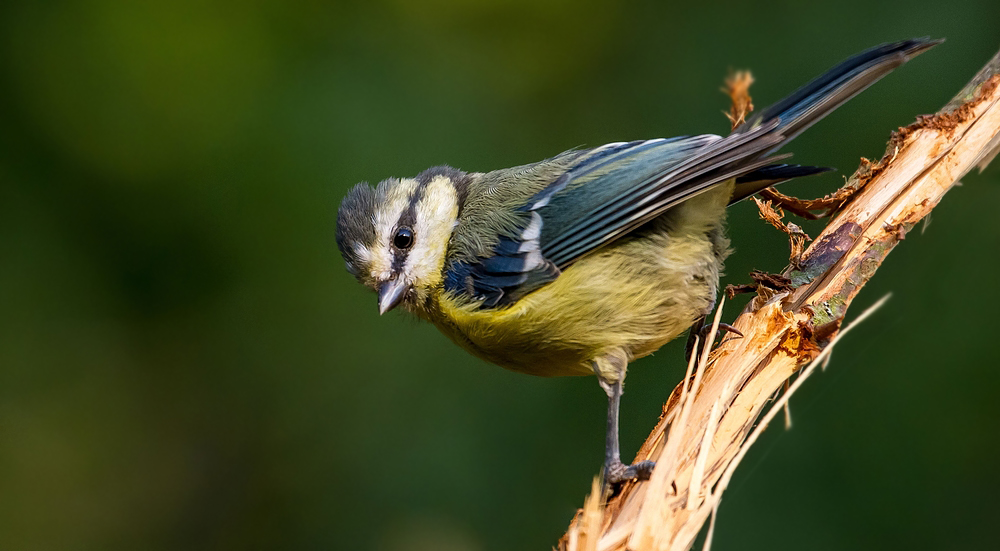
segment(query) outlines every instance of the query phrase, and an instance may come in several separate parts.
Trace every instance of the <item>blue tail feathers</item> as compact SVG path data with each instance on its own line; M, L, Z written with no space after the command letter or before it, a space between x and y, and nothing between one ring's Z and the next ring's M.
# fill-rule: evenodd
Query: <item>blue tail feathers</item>
M810 126L908 60L940 43L944 40L925 37L880 45L851 57L807 84L784 99L759 112L735 129L735 133L745 132L773 119L780 119L778 130L788 142Z

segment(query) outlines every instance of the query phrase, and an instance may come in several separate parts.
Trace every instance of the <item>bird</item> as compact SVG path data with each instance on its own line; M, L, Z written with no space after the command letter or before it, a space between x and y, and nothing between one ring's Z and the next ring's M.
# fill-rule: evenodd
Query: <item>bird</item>
M539 162L487 172L466 172L446 165L430 168L411 178L387 178L374 187L363 182L350 189L337 211L336 241L349 273L377 294L380 315L399 306L431 324L474 356L514 371L539 376L595 375L609 400L602 476L609 485L650 477L654 462L622 463L619 442L619 409L628 363L652 353L687 330L696 331L714 308L724 261L731 251L724 227L727 207L772 185L822 172L827 168L781 163L789 156L775 154L788 141L905 62L941 42L926 37L882 44L852 56L775 104L752 115L726 136L710 134L609 143L598 147L572 149Z

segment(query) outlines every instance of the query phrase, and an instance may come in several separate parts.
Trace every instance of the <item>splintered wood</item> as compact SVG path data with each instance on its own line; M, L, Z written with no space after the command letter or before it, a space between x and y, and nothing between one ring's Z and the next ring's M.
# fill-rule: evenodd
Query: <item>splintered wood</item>
M772 205L770 201L762 201L756 197L752 197L759 210L761 218L769 223L777 229L787 234L789 238L791 250L789 260L791 266L798 266L805 247L805 242L811 239L799 226L791 222L787 223L783 222L784 212L779 208L776 210Z
M730 97L731 103L731 108L729 112L724 113L731 123L731 128L734 129L745 121L747 115L753 111L754 107L752 103L752 98L749 94L749 88L753 84L754 79L749 71L737 71L731 73L726 79L722 91Z
M811 370L818 356L828 354L852 300L890 252L916 222L924 218L959 179L975 167L984 168L1000 149L1000 53L938 114L925 117L894 134L882 160L862 165L846 186L857 191L847 198L837 197L831 204L846 199L828 226L776 280L783 284L773 287L766 278L757 279L757 294L733 323L745 338L728 338L708 354L715 332L706 339L705 351L689 367L688 375L671 393L659 421L635 459L658 462L649 481L628 484L606 504L596 481L583 509L576 515L558 548L565 551L658 550L687 550L718 507L723 493L742 456ZM801 374L770 409L767 405L801 369Z

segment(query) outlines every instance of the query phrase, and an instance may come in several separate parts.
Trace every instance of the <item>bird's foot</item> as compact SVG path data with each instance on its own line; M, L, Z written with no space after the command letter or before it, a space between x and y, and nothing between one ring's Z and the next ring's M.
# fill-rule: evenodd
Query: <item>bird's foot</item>
M692 327L689 333L685 349L685 358L689 361L694 351L695 339L698 337L703 344L711 331L711 324L705 324L705 318L700 318ZM740 338L745 337L741 332L731 325L726 323L720 323L718 326L717 336L727 333L731 333Z
M619 461L612 462L605 464L604 471L605 480L611 484L616 484L632 480L648 480L650 477L656 462L648 461L641 461L631 465L626 465Z

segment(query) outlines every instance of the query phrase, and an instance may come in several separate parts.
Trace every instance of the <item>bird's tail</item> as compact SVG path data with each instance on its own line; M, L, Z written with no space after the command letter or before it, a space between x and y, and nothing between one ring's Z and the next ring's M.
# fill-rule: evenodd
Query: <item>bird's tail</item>
M782 137L766 153L772 153L832 111L913 57L942 42L942 39L934 40L925 37L877 46L851 57L807 84L781 101L757 113L735 129L734 134L746 133L763 125L778 123L767 133L776 133ZM830 169L805 166L776 164L758 168L738 178L730 203L734 203L756 193L765 188L794 178L823 172Z
M759 112L735 129L733 133L742 133L775 119L780 121L776 130L785 137L782 143L790 140L847 101L910 59L944 41L925 37L880 45L851 57L807 84L781 101Z

